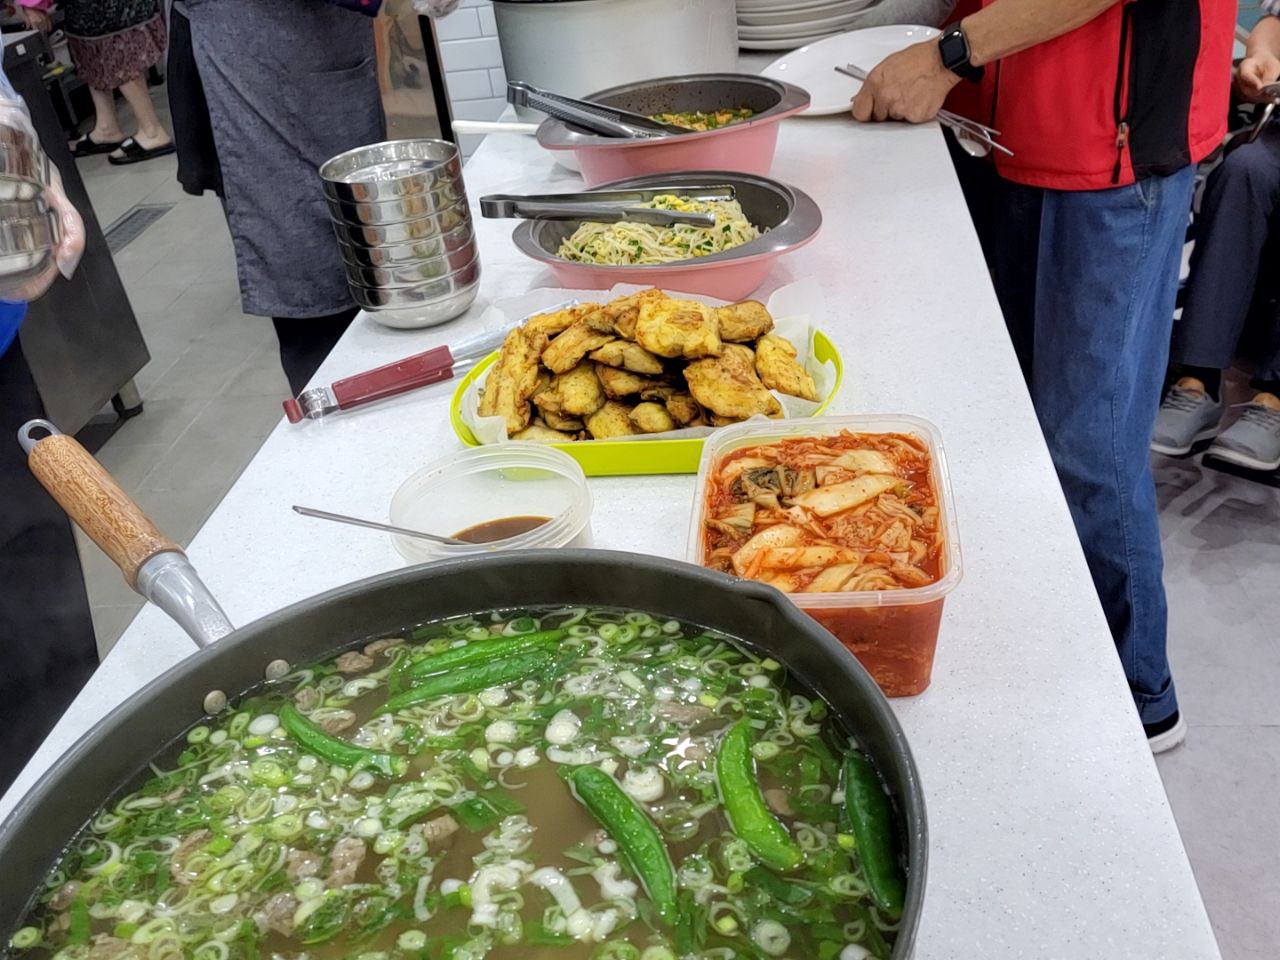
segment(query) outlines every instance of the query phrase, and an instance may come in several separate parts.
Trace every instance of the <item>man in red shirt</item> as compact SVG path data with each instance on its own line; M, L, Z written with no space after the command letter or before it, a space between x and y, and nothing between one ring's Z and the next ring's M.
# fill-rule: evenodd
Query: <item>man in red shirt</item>
M1173 747L1186 736L1166 655L1166 606L1154 486L1148 452L1166 368L1180 254L1191 202L1195 166L1225 135L1236 7L1234 0L962 0L943 36L896 53L874 68L852 104L856 119L929 121L949 98L949 107L1000 130L999 141L1014 154L956 161L1010 332L1144 727L1155 752Z

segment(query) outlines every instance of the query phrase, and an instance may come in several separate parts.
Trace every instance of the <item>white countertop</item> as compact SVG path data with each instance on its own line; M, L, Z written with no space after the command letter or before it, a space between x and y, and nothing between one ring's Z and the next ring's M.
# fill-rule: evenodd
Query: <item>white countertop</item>
M1022 958L1217 958L1218 950L1013 354L963 200L937 127L861 127L839 118L786 120L773 174L809 192L822 206L826 223L816 242L783 260L763 292L802 276L819 279L829 311L819 322L843 351L847 376L831 412L913 413L939 425L949 455L964 553L965 578L946 604L932 687L919 698L893 701L918 759L927 796L932 845L927 895L917 954L923 960ZM417 466L460 447L445 415L452 385L440 385L327 421L279 425L189 548L189 554L233 620L242 624L300 598L400 565L389 541L381 535L295 516L288 507L297 502L364 516L384 516L392 491ZM319 371L319 384L473 333L486 302L552 283L548 273L519 255L508 240L512 222L479 220L478 233L484 268L481 299L465 319L425 332L396 332L359 320ZM132 691L193 650L190 641L156 609L141 612L2 803L0 815L76 737ZM682 557L694 480L690 475L593 480L595 546ZM491 136L465 169L470 194L570 189L580 184L523 136Z

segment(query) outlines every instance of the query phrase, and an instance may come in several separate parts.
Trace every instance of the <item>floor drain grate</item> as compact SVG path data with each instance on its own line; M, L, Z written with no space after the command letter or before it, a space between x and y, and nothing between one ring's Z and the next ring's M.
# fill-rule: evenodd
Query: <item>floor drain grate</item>
M105 236L109 249L113 254L117 253L143 233L149 227L176 205L172 203L135 206L105 230Z

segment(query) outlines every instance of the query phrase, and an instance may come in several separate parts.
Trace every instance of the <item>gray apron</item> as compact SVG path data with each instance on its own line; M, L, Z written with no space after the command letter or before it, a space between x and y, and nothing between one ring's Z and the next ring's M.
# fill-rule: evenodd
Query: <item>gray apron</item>
M195 59L205 91L225 189L224 205L234 243L244 313L261 316L299 318L327 316L353 307L323 196L317 168L329 158L348 149L385 139L385 124L377 78L372 19L316 0L186 0Z

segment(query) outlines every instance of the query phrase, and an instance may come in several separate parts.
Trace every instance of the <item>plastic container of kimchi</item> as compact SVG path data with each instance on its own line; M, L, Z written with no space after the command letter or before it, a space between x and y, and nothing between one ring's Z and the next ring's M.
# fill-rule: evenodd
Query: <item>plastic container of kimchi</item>
M701 460L689 535L688 561L774 585L837 638L862 663L888 697L917 695L930 685L944 600L962 578L962 561L955 507L941 437L933 423L909 415L855 415L780 422L748 422L717 430L707 439Z

